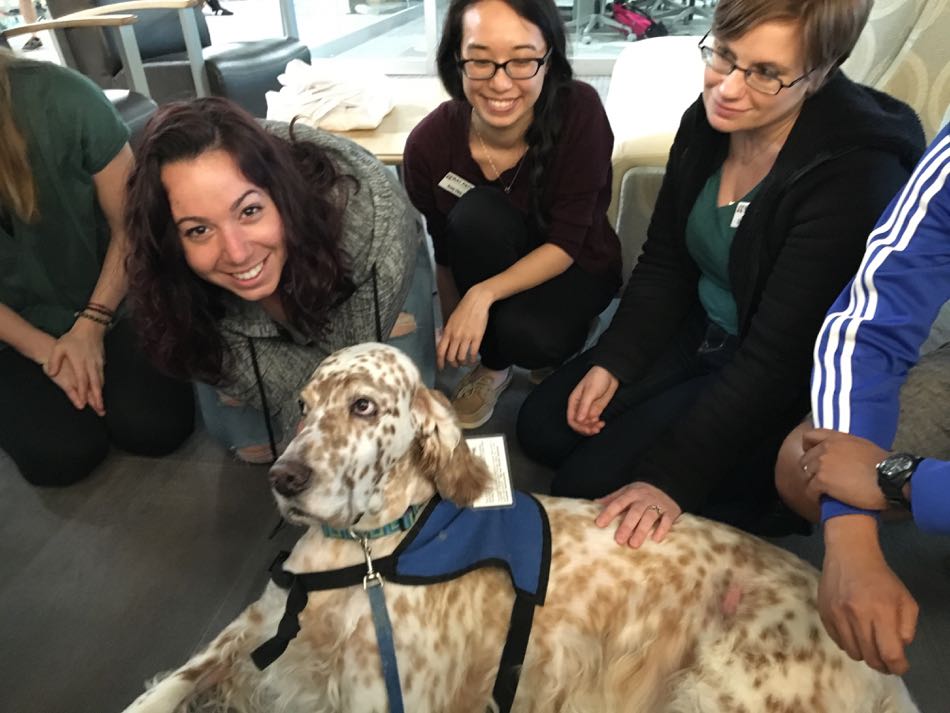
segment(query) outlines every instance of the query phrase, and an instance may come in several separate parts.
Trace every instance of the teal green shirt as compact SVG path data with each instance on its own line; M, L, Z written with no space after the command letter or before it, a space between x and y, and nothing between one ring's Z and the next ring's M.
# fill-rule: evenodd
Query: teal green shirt
M700 269L701 273L698 286L699 299L709 318L730 334L738 335L738 318L736 302L732 292L729 274L729 260L732 243L745 204L750 203L758 189L757 185L740 200L722 207L717 206L721 177L721 167L706 183L696 200L688 218L686 229L686 241L688 252Z
M71 70L48 63L17 59L8 64L14 121L27 143L29 161L38 194L39 219L31 225L20 221L8 207L0 206L0 301L35 326L57 337L69 329L75 320L74 312L87 302L98 278L109 241L109 227L98 203L93 176L106 167L128 141L129 132L109 100L90 80Z

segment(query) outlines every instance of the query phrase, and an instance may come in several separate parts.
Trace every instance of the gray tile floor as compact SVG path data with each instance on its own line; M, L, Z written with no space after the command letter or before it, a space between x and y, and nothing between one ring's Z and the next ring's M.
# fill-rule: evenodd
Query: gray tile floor
M201 431L173 456L157 461L114 452L89 480L65 490L38 490L24 483L9 460L0 452L0 711L7 713L110 713L120 710L142 690L144 681L156 672L177 666L256 597L266 579L266 569L277 550L290 546L299 533L285 527L271 540L267 539L278 518L266 485L266 468L235 463ZM950 711L950 681L945 674L950 667L950 540L921 536L911 525L887 526L884 537L890 561L918 599L923 611L918 637L911 649L912 668L907 682L925 713ZM484 431L508 433L513 473L520 488L545 490L548 474L524 458L512 436L517 409L531 386L520 371ZM815 562L821 561L818 538L790 537L779 543Z

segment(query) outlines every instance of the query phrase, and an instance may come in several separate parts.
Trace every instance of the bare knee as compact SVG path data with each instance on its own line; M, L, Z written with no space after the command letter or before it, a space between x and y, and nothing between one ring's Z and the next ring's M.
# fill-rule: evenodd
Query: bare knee
M800 461L803 454L802 437L804 432L813 428L810 420L806 420L792 431L785 439L779 451L775 471L775 483L777 491L784 502L797 513L811 522L817 522L820 518L820 504L806 494L807 476L801 468Z

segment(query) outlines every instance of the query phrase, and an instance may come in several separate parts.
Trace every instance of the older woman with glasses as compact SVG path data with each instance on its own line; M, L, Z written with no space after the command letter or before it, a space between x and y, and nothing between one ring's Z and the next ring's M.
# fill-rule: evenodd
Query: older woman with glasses
M446 324L436 352L439 366L473 363L480 352L480 363L461 380L453 402L463 428L474 428L489 420L499 393L510 383L512 364L533 369L557 365L582 348L592 319L605 308L620 285L620 244L605 215L610 200L612 133L598 95L590 86L573 80L566 54L564 26L553 0L452 0L436 58L441 79L452 98L427 116L408 138L405 155L405 182L412 202L425 215L435 250L438 284Z
M615 541L638 548L648 537L661 541L682 511L697 512L763 533L796 524L789 518L777 523L772 469L782 438L806 413L812 347L827 309L858 266L869 229L906 178L923 148L922 130L913 110L895 99L849 81L838 67L851 51L868 17L871 0L720 0L710 32L699 45L705 68L703 95L685 112L674 142L642 257L631 275L616 316L596 346L556 372L528 398L519 416L518 436L528 454L556 470L551 490L558 495L603 499L598 524L605 527L619 518Z

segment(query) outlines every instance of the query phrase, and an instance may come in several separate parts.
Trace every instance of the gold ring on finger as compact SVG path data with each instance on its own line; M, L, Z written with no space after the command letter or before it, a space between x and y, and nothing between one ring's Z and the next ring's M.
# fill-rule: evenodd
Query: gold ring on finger
M662 517L664 513L664 509L660 506L656 504L651 504L645 509L655 511L658 517Z

